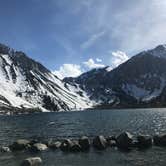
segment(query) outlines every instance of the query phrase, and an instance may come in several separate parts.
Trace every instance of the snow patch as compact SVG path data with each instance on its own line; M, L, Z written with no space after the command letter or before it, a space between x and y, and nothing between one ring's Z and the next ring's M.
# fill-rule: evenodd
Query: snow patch
M154 91L147 90L143 88L141 88L133 84L125 84L125 85L123 84L122 88L125 93L134 97L138 100L145 101L149 101L153 99L154 98L155 98L160 95L165 85L165 80L161 78L160 77L161 83L160 87L159 89L155 89Z

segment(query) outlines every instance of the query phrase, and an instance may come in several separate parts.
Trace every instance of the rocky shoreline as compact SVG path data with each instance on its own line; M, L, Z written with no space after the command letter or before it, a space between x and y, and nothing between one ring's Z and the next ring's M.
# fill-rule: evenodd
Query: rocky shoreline
M84 152L89 152L90 148L94 148L96 150L104 150L107 148L111 148L113 147L121 151L130 151L133 149L144 150L149 148L153 146L166 146L166 134L160 135L151 136L149 135L139 135L135 137L131 134L128 132L123 132L117 136L113 136L105 137L101 135L90 139L86 136L82 136L81 138L77 139L71 139L53 140L43 141L36 139L30 139L32 140L25 139L21 139L17 140L10 145L6 146L1 146L0 151L2 153L11 153L17 151L22 151L20 152L26 151L31 152L36 154L43 151L54 150L60 150L63 152L73 153ZM31 157L33 158L24 159L26 160L22 161L21 166L32 166L39 165L42 163L42 159L39 157Z

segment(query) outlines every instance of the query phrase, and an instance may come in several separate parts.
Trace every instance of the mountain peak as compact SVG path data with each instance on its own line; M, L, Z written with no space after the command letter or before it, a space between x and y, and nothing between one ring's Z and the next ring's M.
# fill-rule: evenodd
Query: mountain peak
M162 58L166 58L166 46L164 43L163 45L159 45L153 49L148 51L147 52L156 57Z
M5 45L0 43L0 54L9 54L14 51L14 50L9 47Z

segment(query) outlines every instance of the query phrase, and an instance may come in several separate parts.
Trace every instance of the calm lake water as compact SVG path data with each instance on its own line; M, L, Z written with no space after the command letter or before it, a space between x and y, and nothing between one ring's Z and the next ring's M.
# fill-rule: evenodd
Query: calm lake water
M0 116L0 145L6 145L11 143L17 139L23 138L27 138L38 137L45 139L50 138L64 138L69 137L74 138L78 138L83 135L91 137L101 134L107 136L112 135L116 135L123 131L128 131L135 135L139 133L152 135L162 133L166 133L166 109L158 109L137 109L115 110L100 110L77 112L46 113L26 115ZM90 153L64 153L59 150L40 153L35 155L33 154L20 152L14 153L0 154L0 166L19 166L20 162L24 159L28 157L36 156L40 156L43 160L43 166L113 166L166 166L166 148L153 147L153 148L146 151L142 151L134 150L128 153L122 152L118 150L109 148L104 151L98 151L91 149Z

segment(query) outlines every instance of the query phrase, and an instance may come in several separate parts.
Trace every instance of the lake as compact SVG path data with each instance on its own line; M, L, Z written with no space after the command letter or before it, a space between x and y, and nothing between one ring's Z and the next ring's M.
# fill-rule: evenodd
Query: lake
M123 131L130 131L133 135L142 134L148 134L152 135L162 133L166 133L166 109L154 108L156 109L132 109L98 110L75 112L44 113L33 114L25 115L15 115L9 116L5 115L0 116L0 145L7 145L11 143L17 139L24 138L36 138L36 137L45 139L50 138L78 138L84 135L91 137L93 137L101 134L105 136L113 135L117 135ZM43 152L35 155L33 154L21 152L10 153L4 154L0 154L0 166L19 166L20 162L24 159L28 157L36 156L40 156L43 160L43 166L113 166L157 166L166 166L166 148L159 147L155 147L155 146L150 149L143 151L133 150L127 153L118 150L113 148L109 148L104 151L99 151L92 149L87 153L64 153L59 150Z

